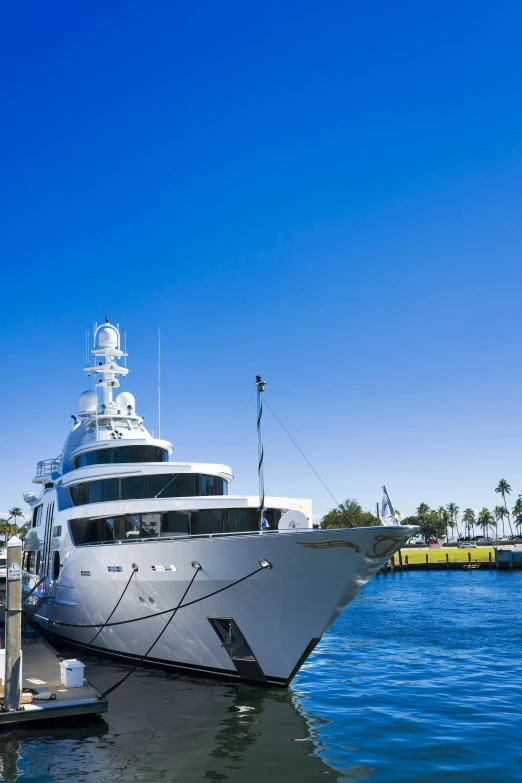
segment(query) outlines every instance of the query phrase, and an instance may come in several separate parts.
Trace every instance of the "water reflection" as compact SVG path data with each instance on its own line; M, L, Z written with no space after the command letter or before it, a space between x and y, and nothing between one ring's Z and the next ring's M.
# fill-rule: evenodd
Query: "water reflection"
M246 781L288 781L289 777L307 783L323 780L326 773L336 780L338 775L318 756L310 733L311 717L295 705L291 692L177 677L164 672L144 669L139 671L110 697L110 710L104 720L81 728L68 725L51 728L23 729L0 736L0 754L4 779L10 783L30 780L48 783L65 780L86 781L175 781L181 783L200 781L240 783ZM104 659L84 655L92 681L101 689L110 686L122 673L124 668Z

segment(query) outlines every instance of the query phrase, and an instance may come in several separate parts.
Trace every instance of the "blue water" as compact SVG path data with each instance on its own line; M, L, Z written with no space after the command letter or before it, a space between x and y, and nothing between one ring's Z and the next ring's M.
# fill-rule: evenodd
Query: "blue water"
M336 622L287 691L262 689L173 676L165 672L141 669L111 696L108 715L86 726L4 732L0 735L0 760L5 781L106 783L117 781L192 783L199 781L254 782L376 781L512 782L522 780L522 689L520 682L522 572L471 571L398 573L375 578ZM91 681L102 690L115 682L126 669L113 661L83 655Z

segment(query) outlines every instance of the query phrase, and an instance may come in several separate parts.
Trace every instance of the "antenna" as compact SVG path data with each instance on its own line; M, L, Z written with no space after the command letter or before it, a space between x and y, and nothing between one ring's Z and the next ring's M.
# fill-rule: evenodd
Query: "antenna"
M162 438L161 437L161 342L160 327L158 327L158 439Z
M86 354L85 359L86 357L86 362L85 366L88 367L89 365L89 349L90 333L90 329L86 329L86 343L85 348ZM91 388L91 380L90 373L88 373L89 383L89 392Z
M125 352L124 361L124 367L126 368L127 357L126 355L127 351L126 346L126 330L124 333L124 354Z

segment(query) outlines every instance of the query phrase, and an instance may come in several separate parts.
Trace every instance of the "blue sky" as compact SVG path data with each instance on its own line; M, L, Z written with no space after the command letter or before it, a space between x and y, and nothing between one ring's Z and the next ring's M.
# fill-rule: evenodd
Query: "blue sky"
M127 382L150 429L156 428L156 334L161 326L163 350L162 435L174 441L176 459L191 459L252 396L255 374L267 378L267 399L337 498L356 497L368 509L378 500L383 482L404 515L421 502L490 508L499 501L493 490L501 476L522 491L520 330L522 145L522 64L519 41L522 7L516 2L283 3L144 3L128 1L85 4L31 2L3 9L1 56L3 76L1 198L3 413L1 508L21 503L21 493L30 490L36 460L59 454L82 389L86 328L107 315L127 332L130 374ZM266 415L266 490L274 494L312 497L316 513L326 512L333 502L277 424ZM253 404L198 457L232 465L237 492L256 491L255 413Z

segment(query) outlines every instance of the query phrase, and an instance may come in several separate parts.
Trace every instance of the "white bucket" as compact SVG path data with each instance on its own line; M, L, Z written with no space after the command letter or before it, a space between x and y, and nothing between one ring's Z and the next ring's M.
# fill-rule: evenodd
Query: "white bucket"
M75 659L68 659L60 662L61 678L61 683L67 688L83 687L84 681L84 671L85 667L83 663Z

